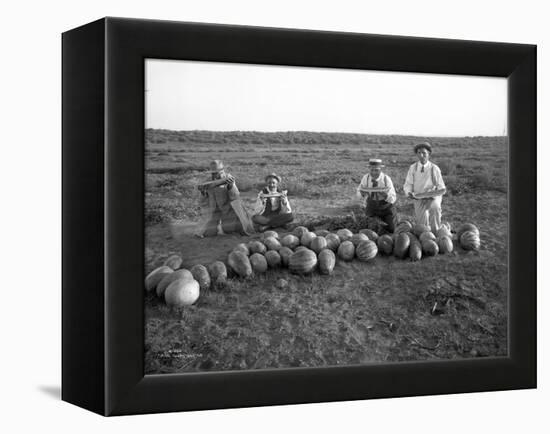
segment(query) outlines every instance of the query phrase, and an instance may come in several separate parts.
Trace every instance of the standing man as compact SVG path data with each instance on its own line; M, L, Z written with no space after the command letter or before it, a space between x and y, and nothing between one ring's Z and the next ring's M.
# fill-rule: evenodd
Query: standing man
M271 173L265 177L266 186L259 192L255 208L255 214L252 218L253 222L258 225L258 229L261 233L269 228L283 227L292 222L294 218L287 195L286 190L281 191L279 187L281 181L281 177L275 173Z
M396 211L394 205L396 201L396 193L391 178L382 172L383 165L381 159L369 159L369 173L363 176L360 184L357 189L356 195L359 200L366 200L366 208L365 212L367 217L378 217L387 225L386 230L391 233L394 231L396 219Z
M410 166L408 171L403 189L406 195L410 198L414 200L415 218L416 223L428 226L434 233L441 227L441 209L442 195L446 193L446 188L442 177L440 168L436 165L429 161L432 153L432 148L429 143L425 142L415 145L414 150L418 161Z
M208 181L198 186L201 196L201 206L203 213L203 218L196 235L200 237L209 237L218 235L218 226L221 222L221 228L225 234L236 232L242 234L249 234L254 231L252 223L245 209L240 200L239 191L236 184L235 179L231 174L226 173L222 161L215 160L210 163L211 179Z

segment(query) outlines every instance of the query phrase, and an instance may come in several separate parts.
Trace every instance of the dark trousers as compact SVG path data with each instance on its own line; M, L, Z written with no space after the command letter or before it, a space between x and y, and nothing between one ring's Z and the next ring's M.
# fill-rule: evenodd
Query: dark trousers
M226 234L237 232L243 234L245 234L241 223L234 211L232 209L223 215L221 211L217 210L214 212L211 218L207 223L205 231L203 235L207 237L217 236L217 227L220 220L221 220L222 231Z
M365 212L367 217L377 217L381 219L386 225L385 230L390 233L393 233L396 225L397 217L396 211L394 205L388 203L384 201L372 201L368 200L366 210Z
M261 215L254 215L252 218L253 222L259 225L266 226L270 228L274 228L283 226L293 221L294 217L292 213L271 213L273 214Z

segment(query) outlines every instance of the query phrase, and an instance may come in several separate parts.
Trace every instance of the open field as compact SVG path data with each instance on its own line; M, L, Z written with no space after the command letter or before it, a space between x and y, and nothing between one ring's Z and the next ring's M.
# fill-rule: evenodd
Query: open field
M233 278L225 288L214 289L202 294L195 306L182 310L170 310L163 301L151 296L146 297L145 373L335 365L389 361L452 359L487 356L501 356L507 354L507 143L504 137L427 138L434 146L433 162L440 166L449 191L443 201L443 218L455 227L465 222L475 223L480 228L482 245L478 252L466 252L455 246L455 252L413 262L380 256L372 263L338 263L332 276L315 275L307 277L291 276L287 270L274 270L246 281ZM354 207L351 199L371 157L383 158L397 191L399 216L412 216L412 204L403 197L402 187L408 166L415 161L411 145L425 138L326 133L182 132L149 129L146 133L146 272L161 264L170 254L179 253L184 259L184 267L224 260L233 246L250 238L229 235L197 240L190 235L199 213L195 184L208 178L208 162L215 158L222 159L236 179L244 203L250 211L265 174L273 171L281 175L299 224L317 229L348 221ZM282 290L274 287L279 277L289 280L289 288ZM435 316L430 312L436 302L442 307Z

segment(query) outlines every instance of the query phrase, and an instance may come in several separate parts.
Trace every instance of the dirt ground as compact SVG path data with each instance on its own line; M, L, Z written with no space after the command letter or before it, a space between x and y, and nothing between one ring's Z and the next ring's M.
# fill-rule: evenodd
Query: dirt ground
M338 261L332 276L313 275L305 277L290 274L286 269L273 270L247 280L231 278L226 286L203 292L196 304L185 309L170 309L156 296L146 295L145 374L198 371L342 365L390 361L433 360L507 355L507 187L493 178L477 177L473 167L481 164L485 173L498 173L507 157L506 146L495 140L485 147L470 146L462 139L467 158L456 159L456 146L440 144L440 161L471 161L461 169L448 162L445 172L450 192L443 200L444 219L456 227L465 222L475 223L480 229L482 245L479 251L466 252L455 243L455 252L413 262L380 255L370 263ZM206 174L202 165L219 154L219 146L198 147L196 142L183 143L150 143L146 205L146 273L161 264L170 254L181 254L184 268L226 259L228 253L237 244L260 236L245 237L229 235L201 239L191 236L199 215L191 185ZM350 197L370 155L363 155L365 145L346 145L350 157L328 164L321 158L318 146L310 146L309 152L301 154L300 170L290 166L297 161L291 154L264 144L256 144L254 149L265 149L262 154L229 149L222 157L233 165L248 168L236 179L243 178L242 198L249 210L257 193L256 184L247 189L247 176L274 171L285 174L290 186L289 197L297 215L297 224L308 224L312 230L324 228L331 219L349 216ZM401 144L387 146L377 145L387 153L404 153L403 157L395 157L391 175L396 185L403 185L399 174L412 162L409 148ZM399 190L398 212L402 216L411 215L412 207ZM278 289L274 284L280 277L288 281L288 288ZM184 161L174 161L174 155L183 150ZM273 162L266 167L259 164L268 158ZM178 170L183 164L192 168L183 172ZM320 162L312 168L311 161ZM392 156L381 155L391 161Z

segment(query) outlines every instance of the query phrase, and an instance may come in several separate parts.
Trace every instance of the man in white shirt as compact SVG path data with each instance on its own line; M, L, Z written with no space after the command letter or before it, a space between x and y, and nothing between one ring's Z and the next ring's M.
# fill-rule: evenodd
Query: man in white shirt
M418 161L410 166L408 171L403 189L406 195L410 198L414 199L415 219L416 223L428 226L434 233L441 227L441 208L442 196L447 191L442 177L440 168L436 165L429 161L432 153L432 148L430 144L426 142L418 144L414 147L414 151L417 157ZM416 194L429 194L430 192L434 193L433 197L418 199Z
M394 231L396 219L396 211L394 205L396 201L396 193L391 178L381 171L385 167L380 159L369 159L369 173L364 175L357 189L356 195L359 200L366 201L366 207L365 214L370 217L377 216L387 225L386 230L391 233Z

